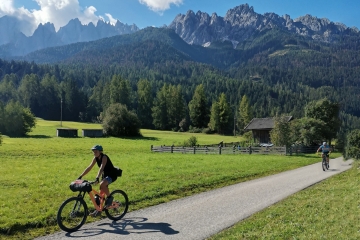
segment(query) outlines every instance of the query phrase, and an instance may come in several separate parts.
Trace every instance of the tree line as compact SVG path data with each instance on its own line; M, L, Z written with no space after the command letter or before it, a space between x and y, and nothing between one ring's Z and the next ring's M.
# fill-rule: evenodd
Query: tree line
M339 103L340 109L341 129L353 129L360 125L359 85L359 53L358 38L344 36L338 44L323 44L293 35L285 34L279 30L266 31L250 41L239 44L236 50L213 47L209 49L188 46L174 36L150 29L151 34L166 39L169 44L152 41L143 41L139 40L131 45L122 44L114 49L105 48L100 51L84 51L72 58L58 64L37 64L33 62L5 61L0 59L0 101L5 105L10 101L18 102L25 108L29 108L35 116L51 120L59 120L61 107L64 120L95 122L100 120L102 115L111 104L120 103L138 115L142 127L172 130L185 130L198 131L202 129L224 133L232 133L235 119L238 132L245 126L237 121L243 117L238 113L241 100L246 96L247 105L251 106L248 115L252 117L267 117L285 113L299 119L305 116L304 108L309 102L327 98L333 102ZM201 84L204 92L206 109L200 111L208 112L203 119L196 120L192 111L196 106L194 102L196 89ZM216 112L227 115L216 119ZM130 35L123 42L133 42ZM223 126L222 121L229 121L229 126ZM166 116L161 119L157 116L162 116L166 111ZM112 44L116 46L116 41L110 39ZM95 57L97 61L87 61ZM204 122L200 127L196 122ZM97 49L95 46L88 49ZM197 56L198 61L193 60Z

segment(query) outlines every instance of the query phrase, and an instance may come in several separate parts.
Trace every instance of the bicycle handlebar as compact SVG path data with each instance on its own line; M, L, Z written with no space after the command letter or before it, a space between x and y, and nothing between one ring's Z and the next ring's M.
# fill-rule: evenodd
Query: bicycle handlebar
M86 182L90 184L91 185L95 184L96 183L100 183L98 181L94 181L82 180L82 182ZM79 180L79 179L78 178L78 180Z

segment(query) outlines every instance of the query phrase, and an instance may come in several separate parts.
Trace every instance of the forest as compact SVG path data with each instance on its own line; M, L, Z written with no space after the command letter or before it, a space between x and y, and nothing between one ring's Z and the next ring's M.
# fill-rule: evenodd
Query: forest
M359 84L360 80L360 37L352 36L342 36L337 43L331 44L319 42L275 29L262 32L245 42L239 44L234 50L228 42L217 42L206 48L187 44L169 29L148 28L134 34L104 39L93 42L76 44L34 52L22 59L10 60L0 60L0 101L3 106L14 100L30 110L35 116L50 120L60 120L60 109L62 108L62 120L93 122L99 122L101 114L111 103L122 103L137 114L144 128L180 130L179 124L185 119L189 125L195 126L190 119L190 108L196 88L201 85L204 91L206 112L210 113L213 103L224 97L229 106L229 118L239 118L238 111L242 97L247 96L253 117L272 117L278 114L286 114L298 118L303 117L306 104L312 101L326 98L339 104L343 129L360 128ZM167 124L159 124L158 118L166 114L166 119L161 120Z

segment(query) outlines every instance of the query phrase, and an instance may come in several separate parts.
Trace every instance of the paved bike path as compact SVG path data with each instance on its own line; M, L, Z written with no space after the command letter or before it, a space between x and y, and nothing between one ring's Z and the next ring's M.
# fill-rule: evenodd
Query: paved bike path
M151 207L129 213L122 219L116 222L106 219L93 223L84 225L79 231L73 233L59 232L55 234L43 237L38 239L50 239L54 240L63 239L143 239L149 240L172 239L190 240L207 238L227 228L257 212L299 191L323 180L329 177L347 170L351 168L351 160L345 162L340 158L330 160L330 170L323 173L320 162L293 170L262 178L229 186Z

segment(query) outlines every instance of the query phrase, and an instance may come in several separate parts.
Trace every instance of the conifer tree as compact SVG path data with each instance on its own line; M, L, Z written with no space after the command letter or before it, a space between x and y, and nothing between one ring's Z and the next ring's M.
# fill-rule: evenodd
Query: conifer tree
M198 128L202 128L206 127L208 122L209 122L209 115L207 105L207 100L205 94L204 88L202 84L201 84L196 87L196 88L192 99L189 104L189 109L190 119L192 123L193 126Z
M153 124L152 123L152 117L151 110L153 106L153 102L152 89L151 85L149 81L143 79L138 82L137 87L138 104L137 113L139 119L143 128L152 128Z
M163 84L165 85L157 92L152 109L152 113L153 123L156 129L164 130L168 129L169 124L167 110L167 92L168 88L167 84Z
M217 102L215 102L212 104L210 121L209 126L211 130L221 134L224 134L229 131L230 127L231 119L231 113L230 106L226 99L226 95L223 93L221 93Z
M125 80L119 75L114 75L112 78L110 85L110 99L111 103L119 103L125 105L129 108L131 107L131 100L130 95L131 91L129 82Z
M241 131L252 119L252 109L251 109L249 101L246 95L244 95L241 100L239 105L238 118L238 127Z

